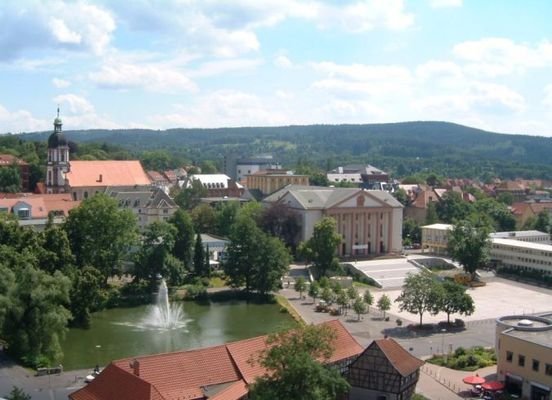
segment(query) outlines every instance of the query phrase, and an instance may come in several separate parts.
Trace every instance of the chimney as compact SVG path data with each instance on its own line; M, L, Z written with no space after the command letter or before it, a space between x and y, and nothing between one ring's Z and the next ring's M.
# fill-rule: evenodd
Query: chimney
M101 174L99 174L99 178L98 178L97 182L100 182L100 184L103 180L103 175Z
M133 370L134 375L139 376L140 376L140 364L138 360L134 359L130 364L130 365Z

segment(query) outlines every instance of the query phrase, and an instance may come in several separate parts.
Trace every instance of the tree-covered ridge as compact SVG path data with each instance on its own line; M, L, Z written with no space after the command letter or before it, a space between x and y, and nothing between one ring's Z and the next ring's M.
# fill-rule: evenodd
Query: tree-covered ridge
M203 129L174 129L158 131L140 129L110 130L65 131L68 137L77 142L103 142L122 146L137 154L144 151L165 150L172 154L191 161L216 160L221 164L225 155L249 156L253 154L270 152L285 165L293 167L301 160L307 160L325 169L352 162L368 162L401 176L429 169L451 177L482 177L486 174L505 178L524 177L552 178L552 166L549 162L549 155L552 151L552 138L498 134L447 122L405 122L401 123L352 125L324 125ZM45 141L49 132L22 134L23 139Z

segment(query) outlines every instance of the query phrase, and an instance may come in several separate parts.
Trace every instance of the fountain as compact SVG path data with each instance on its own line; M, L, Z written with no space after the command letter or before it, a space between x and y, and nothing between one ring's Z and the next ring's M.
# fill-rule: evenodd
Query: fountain
M174 305L169 302L168 289L164 278L159 285L156 303L151 309L149 313L142 321L142 326L146 328L153 329L166 330L179 329L186 326L188 320L184 319L183 311L181 305Z

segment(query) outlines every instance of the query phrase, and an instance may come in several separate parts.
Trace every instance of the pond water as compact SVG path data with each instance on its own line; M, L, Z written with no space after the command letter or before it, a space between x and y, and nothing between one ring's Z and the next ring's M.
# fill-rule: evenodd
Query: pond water
M183 302L184 322L173 329L151 329L143 326L142 322L151 311L151 306L144 306L129 308L119 308L106 310L93 314L90 329L70 329L62 346L64 356L63 365L65 370L92 368L97 364L104 366L113 360L141 355L174 351L215 345L261 335L296 326L289 314L280 312L280 306L276 304L255 304L242 301L229 301L227 302L214 302L208 305L201 305L194 302Z

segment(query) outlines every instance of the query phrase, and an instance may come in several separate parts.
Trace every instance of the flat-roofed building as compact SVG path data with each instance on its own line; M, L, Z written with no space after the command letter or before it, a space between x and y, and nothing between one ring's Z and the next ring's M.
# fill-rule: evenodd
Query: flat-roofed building
M496 339L497 359L497 379L505 383L506 389L509 393L523 398L535 400L548 400L552 398L552 322L549 316L523 316L507 316L497 319Z
M250 190L258 190L262 196L266 196L290 184L308 186L309 184L309 179L307 175L295 175L292 171L279 169L271 169L269 170L261 170L251 175L247 176L247 188Z
M344 188L290 185L283 188L264 199L265 204L280 204L288 206L299 215L301 228L299 240L305 241L312 237L315 224L324 217L328 216L336 219L337 233L343 238L337 250L338 255L343 257L352 256L367 256L391 253L399 253L402 249L402 220L403 206L389 193L376 190L366 190L355 188Z
M552 245L507 239L496 238L491 240L491 250L490 252L491 262L495 264L498 271L503 268L508 268L520 271L529 271L536 272L543 275L550 276L552 273Z
M436 223L436 224L427 225L421 227L422 235L422 249L426 250L430 253L436 254L443 255L448 253L448 236L449 232L453 229L453 225L447 224Z
M498 232L493 232L488 236L492 239L508 239L529 242L545 244L550 244L550 234L543 232L535 230L529 230L527 231L520 231Z

